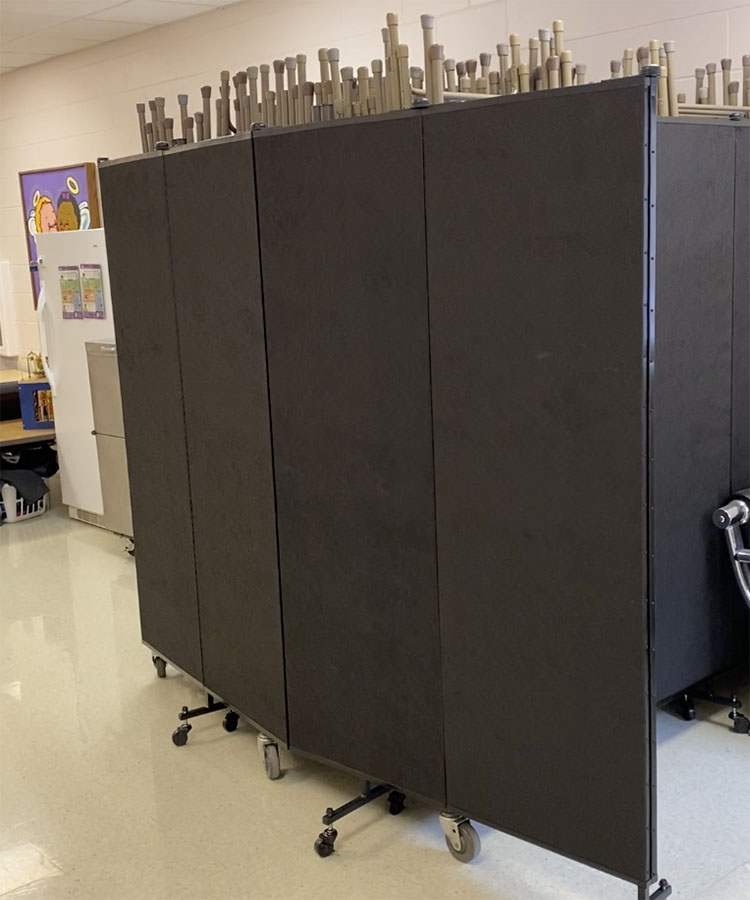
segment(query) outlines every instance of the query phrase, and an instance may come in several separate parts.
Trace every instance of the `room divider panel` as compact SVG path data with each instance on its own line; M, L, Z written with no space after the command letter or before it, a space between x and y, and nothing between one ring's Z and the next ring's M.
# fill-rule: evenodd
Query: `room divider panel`
M246 716L299 750L638 883L641 898L656 871L654 705L659 700L744 657L747 619L710 513L750 479L750 125L655 119L654 76L576 88L241 135L104 165L101 176L128 448L144 641Z
M287 741L282 629L277 556L275 510L252 143L249 135L230 144L213 142L168 155L165 163L174 286L183 386L205 685L267 731Z
M712 524L711 515L732 494L732 430L742 431L742 396L747 420L749 376L740 377L741 353L747 361L748 330L747 251L743 261L735 245L736 203L745 204L744 223L747 219L747 185L743 197L736 175L737 141L749 131L727 120L714 122L661 119L658 126L656 212L656 376L654 384L654 583L657 698L663 699L747 658L747 611L726 561L725 536ZM744 281L745 341L733 339L733 315L741 315ZM737 434L735 456L747 460L750 450L746 435L743 453ZM745 277L734 268L745 266Z
M425 173L447 795L450 806L497 827L642 884L654 874L654 779L650 628L649 417L652 277L653 131L655 124L653 90L649 79L601 85L551 97L543 95L426 112L424 119Z
M736 179L734 214L734 257L733 378L732 483L732 492L742 490L750 484L750 338L750 227L750 121L735 127L736 147L735 171Z
M254 138L276 483L291 745L440 803L444 797L440 655L437 598L421 121L418 113L408 112L357 123L342 122L318 128L259 132Z
M137 558L137 573L143 641L198 680L203 680L182 383L172 277L172 264L163 157L125 159L100 168L101 191L107 198L107 248L127 446L131 498Z

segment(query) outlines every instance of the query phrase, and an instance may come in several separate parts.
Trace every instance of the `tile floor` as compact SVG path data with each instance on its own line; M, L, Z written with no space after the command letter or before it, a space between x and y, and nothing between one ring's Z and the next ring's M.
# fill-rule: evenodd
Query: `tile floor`
M387 816L379 802L342 823L335 856L322 861L311 850L323 808L354 796L360 785L352 776L285 753L285 775L275 783L265 779L252 730L244 724L231 736L219 726L219 715L196 720L188 745L178 750L169 740L180 706L202 700L196 690L172 670L166 680L157 679L147 651L140 643L133 562L114 535L71 520L60 507L37 520L0 528L0 897L28 900L172 900L223 898L476 898L480 900L635 900L634 887L479 825L484 851L472 865L457 864L446 851L435 813L412 803L400 817ZM698 705L698 721L690 723L659 713L660 870L683 900L750 900L750 740L726 728L726 711ZM607 727L604 711L592 709L591 728Z

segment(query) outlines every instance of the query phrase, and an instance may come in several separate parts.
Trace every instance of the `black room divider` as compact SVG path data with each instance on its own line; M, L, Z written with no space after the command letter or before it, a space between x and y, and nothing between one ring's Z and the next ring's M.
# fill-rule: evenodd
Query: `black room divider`
M646 514L649 432L649 376L643 348L653 342L648 304L653 291L649 250L652 190L649 87L638 81L618 89L598 88L579 98L572 92L550 105L521 102L475 106L456 116L440 107L424 119L427 224L441 623L448 802L478 819L642 882L651 874L650 806L652 721L649 683L649 524ZM594 727L591 710L608 708L606 728Z
M101 165L101 178L128 447L144 642L236 709L290 746L596 866L645 887L655 875L654 703L743 658L737 635L748 623L710 514L749 474L747 326L750 295L747 252L750 127L656 118L652 78L636 77L586 87L244 135Z

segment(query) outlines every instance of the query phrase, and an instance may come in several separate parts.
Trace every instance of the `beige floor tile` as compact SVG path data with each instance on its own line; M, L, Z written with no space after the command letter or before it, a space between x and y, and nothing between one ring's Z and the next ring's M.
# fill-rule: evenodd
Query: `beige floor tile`
M747 900L750 896L750 862L739 867L698 895L697 900Z
M0 894L4 900L221 900L275 898L309 900L437 900L448 898L500 900L634 900L635 889L621 881L480 825L484 852L472 865L460 866L447 854L435 811L410 801L401 816L389 817L381 800L340 823L336 854L324 861L311 850L325 808L350 798L361 786L354 776L291 753L283 753L284 777L268 782L256 749L256 732L244 722L234 735L223 732L220 714L196 720L187 745L177 749L170 741L180 707L204 701L196 685L170 669L167 679L157 679L147 650L140 643L134 567L115 536L69 519L60 508L39 519L0 529ZM744 900L750 862L750 814L745 800L750 793L750 741L726 728L726 710L698 706L698 721L686 723L664 712L658 715L660 832L660 868L682 900ZM592 709L592 728L606 727L606 720Z

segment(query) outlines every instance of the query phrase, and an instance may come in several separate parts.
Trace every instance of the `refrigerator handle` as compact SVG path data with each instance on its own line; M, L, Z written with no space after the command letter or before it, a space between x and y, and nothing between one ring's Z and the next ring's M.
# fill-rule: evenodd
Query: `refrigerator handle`
M41 353L44 370L52 392L53 398L56 396L56 386L54 373L52 369L49 357L50 351L45 318L45 314L49 316L45 287L41 282L37 311L38 326L40 335Z

